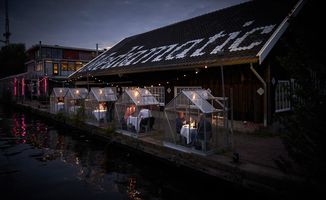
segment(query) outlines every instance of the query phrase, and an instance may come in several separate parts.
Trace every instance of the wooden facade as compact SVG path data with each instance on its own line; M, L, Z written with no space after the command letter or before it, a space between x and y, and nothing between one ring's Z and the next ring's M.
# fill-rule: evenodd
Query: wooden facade
M175 95L174 91L176 87L199 87L210 90L214 96L223 96L223 88L226 97L230 96L231 88L233 92L233 112L235 120L246 121L252 121L258 123L262 123L266 126L271 121L275 106L275 77L280 78L278 68L271 67L274 58L270 56L270 53L288 27L290 18L294 18L303 5L303 0L293 1L251 1L177 23L141 34L126 38L109 50L100 55L78 71L68 77L73 81L85 81L96 77L100 80L104 80L107 85L115 86L122 91L123 87L133 86L142 87L164 87L165 93L165 103L169 102ZM223 66L223 77L220 71ZM222 82L222 76L224 80L224 89Z

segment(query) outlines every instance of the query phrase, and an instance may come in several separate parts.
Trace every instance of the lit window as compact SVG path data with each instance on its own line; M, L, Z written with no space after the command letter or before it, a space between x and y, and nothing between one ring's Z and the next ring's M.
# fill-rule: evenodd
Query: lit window
M83 66L82 62L76 62L75 64L76 70L78 70L83 67Z
M73 62L68 62L68 71L75 71L75 63Z
M58 63L53 63L53 75L58 75Z
M68 64L66 63L61 63L61 70L64 71L68 71Z
M41 62L37 63L37 65L35 67L35 71L43 71L43 66L42 62Z

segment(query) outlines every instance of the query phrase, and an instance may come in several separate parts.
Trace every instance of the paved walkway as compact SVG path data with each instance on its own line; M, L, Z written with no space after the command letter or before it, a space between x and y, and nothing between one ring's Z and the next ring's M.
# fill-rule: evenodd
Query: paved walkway
M255 135L248 133L236 133L234 137L235 151L239 153L240 157L240 160L247 162L251 162L251 163L270 167L277 168L278 167L275 161L280 159L280 156L287 160L291 162L288 154L283 143L279 136L267 136L263 135L261 136Z

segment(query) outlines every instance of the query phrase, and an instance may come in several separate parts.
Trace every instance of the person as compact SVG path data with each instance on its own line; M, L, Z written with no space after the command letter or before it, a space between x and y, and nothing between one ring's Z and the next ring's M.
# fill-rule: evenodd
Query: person
M180 111L179 113L178 111L178 116L176 120L176 131L179 135L182 127L186 122L185 118L184 113Z
M113 116L114 112L113 114L114 105L113 102L108 102L107 104L107 108L106 117L108 121L108 122L112 122L113 120Z
M133 114L135 111L135 106L133 105L132 104L129 108L128 106L125 112L124 117L125 121L127 121L128 117L132 115L133 115Z
M151 111L148 109L144 107L142 107L138 115L139 120L140 119L152 117Z
M64 102L64 98L62 97L58 97L58 103L63 103Z
M199 118L197 133L197 139L201 141L201 147L199 147L203 150L207 150L208 142L208 141L212 136L212 128L211 124L207 119L205 116L206 115L201 114Z
M99 110L106 110L106 103L102 102L100 103L99 104Z

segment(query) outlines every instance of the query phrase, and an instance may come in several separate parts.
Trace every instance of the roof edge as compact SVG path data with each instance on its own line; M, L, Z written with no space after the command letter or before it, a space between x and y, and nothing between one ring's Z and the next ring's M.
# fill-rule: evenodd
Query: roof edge
M257 54L256 56L259 58L259 65L261 65L264 60L275 45L286 30L289 25L289 21L291 17L295 17L301 9L302 8L305 1L303 0L299 0L297 3L288 15L281 23L268 40L262 48Z
M114 47L122 42L128 38L124 38L122 39L111 48L108 49L107 49L100 54L96 56L96 57L91 60L86 63L88 64L86 64L82 67L71 74L67 77L69 79L73 77L74 75L79 73L79 71L80 71L86 67L92 62L102 55L111 50L112 50L112 48L114 48Z

